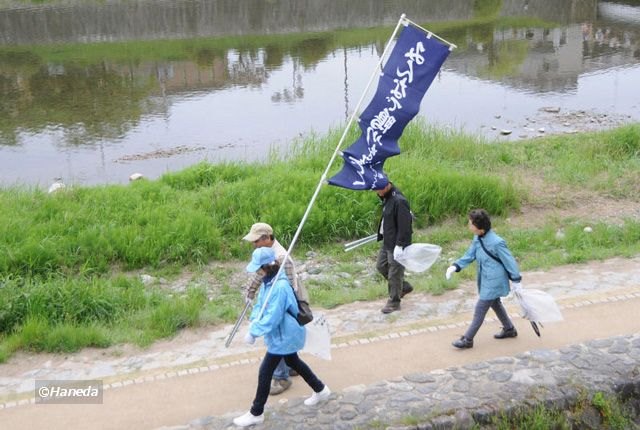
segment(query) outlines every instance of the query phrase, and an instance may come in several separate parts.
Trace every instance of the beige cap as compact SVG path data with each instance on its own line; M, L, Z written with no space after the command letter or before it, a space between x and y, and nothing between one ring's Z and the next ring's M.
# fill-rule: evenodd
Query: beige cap
M252 225L250 232L247 235L243 237L243 240L253 242L257 240L261 237L265 235L269 236L273 234L273 229L269 224L263 223L256 223Z

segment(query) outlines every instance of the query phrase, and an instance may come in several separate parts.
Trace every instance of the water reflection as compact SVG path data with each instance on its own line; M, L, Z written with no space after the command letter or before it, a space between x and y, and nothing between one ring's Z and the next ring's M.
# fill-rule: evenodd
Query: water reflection
M559 123L544 123L540 108L558 106L564 112L593 110L610 118L640 121L640 4L636 2L489 0L388 1L270 0L201 1L80 3L74 6L47 6L0 10L0 185L17 182L48 184L53 176L84 183L124 182L134 170L154 178L166 171L179 169L201 160L252 160L264 158L271 147L283 148L295 137L340 126L353 111L391 30L402 11L458 45L423 102L421 115L430 122L460 127L496 138L501 128L514 129L508 139L536 136L540 130L565 132L579 126L564 117Z

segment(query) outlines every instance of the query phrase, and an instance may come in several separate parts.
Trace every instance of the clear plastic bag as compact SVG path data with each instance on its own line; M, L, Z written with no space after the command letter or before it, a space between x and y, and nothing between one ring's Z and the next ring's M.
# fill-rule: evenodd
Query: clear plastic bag
M442 249L436 245L424 243L415 243L405 247L401 255L396 260L408 270L414 272L424 272L432 266L440 254Z
M541 290L533 289L517 288L519 289L512 291L521 308L523 318L535 322L545 322L562 321L563 317L553 297L549 294Z
M325 360L331 360L331 336L328 322L323 314L314 315L314 319L309 323L304 326L306 330L306 337L305 344L301 352L308 353Z

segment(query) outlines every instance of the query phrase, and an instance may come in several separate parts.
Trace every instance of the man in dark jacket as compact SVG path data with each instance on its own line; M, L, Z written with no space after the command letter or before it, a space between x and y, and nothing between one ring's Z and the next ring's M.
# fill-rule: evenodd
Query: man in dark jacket
M385 314L400 310L400 302L402 297L414 289L408 282L404 281L404 267L395 260L402 253L404 248L411 244L413 215L408 202L404 195L390 181L386 180L380 184L381 188L375 190L383 204L382 215L378 230L378 240L383 242L377 260L376 268L388 282L389 299L381 311Z

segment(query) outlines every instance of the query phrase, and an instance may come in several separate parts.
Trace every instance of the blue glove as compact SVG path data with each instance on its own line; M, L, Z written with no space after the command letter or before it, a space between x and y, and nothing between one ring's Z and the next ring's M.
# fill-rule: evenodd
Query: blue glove
M247 332L244 338L244 342L249 345L253 345L255 342L256 338L249 332Z

